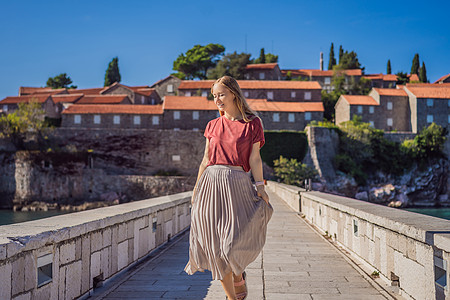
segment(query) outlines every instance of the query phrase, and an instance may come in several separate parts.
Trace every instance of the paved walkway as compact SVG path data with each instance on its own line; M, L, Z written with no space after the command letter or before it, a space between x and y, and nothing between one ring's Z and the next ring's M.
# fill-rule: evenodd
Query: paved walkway
M274 193L268 193L274 208L274 213L268 227L267 241L262 253L247 269L249 293L248 299L316 300L321 299L356 299L373 300L386 298L366 280L343 257L336 249L315 232L285 204ZM188 258L188 232L178 242L161 255L145 263L97 298L106 300L123 299L225 299L224 293L219 281L211 281L211 275L207 272L203 273L199 272L192 276L185 274L183 270Z

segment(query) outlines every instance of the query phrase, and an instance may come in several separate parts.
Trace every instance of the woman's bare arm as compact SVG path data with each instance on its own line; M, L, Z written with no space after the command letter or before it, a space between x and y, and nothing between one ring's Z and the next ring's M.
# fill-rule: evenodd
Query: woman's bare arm
M258 142L253 144L252 149L250 156L249 162L253 177L254 177L255 181L264 181L263 177L262 160L260 154L260 142ZM265 189L264 185L259 185L258 184L257 189L258 196L262 197L267 203L269 202L269 198L266 192L265 193Z

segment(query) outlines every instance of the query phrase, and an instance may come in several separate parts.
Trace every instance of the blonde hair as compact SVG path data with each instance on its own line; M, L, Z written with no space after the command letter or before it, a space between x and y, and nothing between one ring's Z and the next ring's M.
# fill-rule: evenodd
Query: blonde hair
M237 82L233 77L227 76L223 76L215 81L211 87L211 93L213 93L213 88L215 84L220 84L226 87L235 97L234 102L238 109L242 115L245 122L249 122L253 119L252 116L258 117L259 118L257 113L252 109L251 109L244 96ZM223 116L224 112L219 110L220 115Z

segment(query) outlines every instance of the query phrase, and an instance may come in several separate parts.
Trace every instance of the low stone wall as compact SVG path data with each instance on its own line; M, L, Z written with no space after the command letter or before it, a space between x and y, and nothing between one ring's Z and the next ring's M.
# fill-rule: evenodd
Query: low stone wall
M172 195L155 198L44 219L10 225L0 226L0 299L73 299L90 293L97 286L144 257L157 247L163 244L171 237L188 227L190 223L190 203L191 191Z
M356 258L369 270L378 271L382 280L394 286L398 285L400 294L408 299L448 299L450 296L448 284L450 280L448 269L450 262L450 221L406 211L387 207L349 198L314 191L310 192L300 191L301 211L307 220L323 233L328 235L338 244L348 251ZM268 188L278 193L290 194L288 204L293 208L292 202L299 201L299 189L269 181Z

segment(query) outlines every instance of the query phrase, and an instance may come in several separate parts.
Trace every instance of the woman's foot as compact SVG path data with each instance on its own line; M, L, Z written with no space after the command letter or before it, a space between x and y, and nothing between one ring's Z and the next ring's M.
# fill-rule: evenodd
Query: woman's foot
M246 281L246 274L244 271L242 274L238 276L234 276L234 274L233 273L234 282L234 286L236 295L236 299L241 300L242 300L246 298L248 293Z

